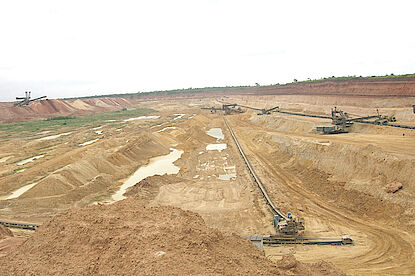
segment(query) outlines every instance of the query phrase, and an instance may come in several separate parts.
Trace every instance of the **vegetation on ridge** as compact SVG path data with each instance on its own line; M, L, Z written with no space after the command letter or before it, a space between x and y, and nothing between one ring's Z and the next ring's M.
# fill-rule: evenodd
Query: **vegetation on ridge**
M29 133L38 132L49 130L56 130L67 127L72 129L84 126L94 126L108 122L108 120L118 120L138 116L145 115L156 112L155 110L146 108L137 108L133 109L126 109L83 116L64 116L54 117L42 120L28 121L0 124L0 132L4 132L7 134L1 138L6 138L14 133L18 133L25 132Z
M196 93L223 90L227 91L231 90L242 89L246 89L258 87L268 87L288 85L298 83L308 83L312 82L333 81L367 79L380 78L378 79L392 78L415 77L415 73L409 74L396 75L392 73L390 75L376 76L342 76L338 77L334 76L317 79L309 79L298 81L296 78L292 83L279 84L281 83L266 85L259 85L257 82L255 85L241 86L212 87L196 88L187 88L168 90L163 90L147 92L127 93L120 93L101 95L78 97L68 98L64 98L64 100L86 99L91 98L113 98L117 97L124 98L129 98L131 99L156 95L169 95L189 93Z

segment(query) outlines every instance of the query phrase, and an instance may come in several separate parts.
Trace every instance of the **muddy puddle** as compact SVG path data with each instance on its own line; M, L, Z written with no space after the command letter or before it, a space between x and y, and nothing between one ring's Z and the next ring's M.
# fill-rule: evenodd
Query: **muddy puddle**
M36 141L43 141L55 139L60 138L58 137L69 135L73 133L71 132L65 132L67 133L63 133L55 135L48 136L36 139Z
M92 144L98 141L100 139L96 139L92 140L79 144L79 146L84 146Z
M17 198L36 185L36 183L32 184L26 185L20 188L13 192L9 196L5 198L6 200L11 199Z
M211 129L207 131L206 130L206 134L217 139L224 139L224 135L221 128L213 128Z
M150 128L152 129L153 128L159 127L169 123L170 122L165 122L163 123L151 126Z
M221 144L209 144L206 146L206 150L210 151L212 150L216 150L220 152L225 149L227 148L227 144L223 143L219 143Z
M34 162L33 161L44 157L44 155L37 155L39 156L35 156L21 161L16 164L20 166L30 162Z
M182 118L182 117L186 115L187 114L183 114L179 113L181 114L173 114L178 117L173 118L173 120L177 120Z
M5 156L7 157L0 158L0 163L4 163L13 156Z
M149 164L141 167L121 185L120 189L116 193L112 195L112 201L118 201L127 198L123 195L126 191L126 190L147 177L157 175L172 174L176 174L179 172L180 168L173 164L177 160L180 158L183 153L183 151L171 148L171 152L167 155L157 157L150 159Z
M330 146L332 144L328 141L319 141L315 143L326 146Z
M165 127L162 129L157 131L158 133L162 132L166 130L173 129L177 129L177 127Z
M123 121L123 122L127 122L136 120L149 119L157 119L161 117L159 116L140 116L138 117L129 118L124 120Z
M228 174L220 174L218 177L218 179L228 181L232 179L233 180L235 180L237 176L236 173L232 173Z

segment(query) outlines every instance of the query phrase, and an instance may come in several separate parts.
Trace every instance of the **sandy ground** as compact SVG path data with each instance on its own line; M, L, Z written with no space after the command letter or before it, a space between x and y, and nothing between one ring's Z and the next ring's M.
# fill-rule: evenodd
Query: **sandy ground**
M332 237L348 234L354 238L356 245L349 247L302 246L269 248L265 251L271 256L277 256L289 252L294 253L300 260L311 261L317 256L331 261L349 273L354 274L399 274L410 275L414 270L414 253L413 214L414 203L410 196L403 204L409 208L407 214L411 215L402 222L399 216L405 216L405 211L395 205L400 199L387 199L388 195L383 191L384 200L370 195L365 187L360 188L365 191L348 190L347 184L329 180L330 176L315 170L309 163L300 164L286 153L275 152L274 145L267 150L259 150L258 137L267 137L256 133L250 140L241 133L252 132L253 125L247 124L245 128L237 127L235 132L243 142L250 158L258 169L260 177L266 182L266 186L271 192L278 203L286 211L290 211L303 217L306 223L306 236ZM413 154L413 140L406 145L406 154ZM243 124L234 117L229 121L236 126ZM325 142L334 140L338 142L340 136L332 137L324 138ZM349 139L343 135L344 143L353 143L356 137ZM315 142L320 148L328 146L318 144L321 138L317 136ZM391 145L390 152L396 152L397 145ZM285 136L271 131L276 137ZM362 181L365 186L370 183ZM371 207L364 203L369 201ZM285 192L280 196L281 190ZM305 139L311 139L309 135ZM396 144L401 142L397 139ZM410 174L410 170L405 173ZM336 189L341 191L332 191Z
M16 249L0 259L3 274L12 275L180 275L329 275L337 276L345 275L330 263L324 261L308 264L297 261L294 256L290 255L275 263L267 258L249 241L235 234L225 234L213 228L208 227L200 216L193 212L169 206L150 207L143 205L141 201L135 198L129 198L112 204L93 206L80 209L72 209L58 215L38 229L34 235Z
M73 132L55 139L38 141L40 137L57 134L53 133L9 138L0 142L0 219L40 223L71 207L82 207L108 201L126 179L153 157L167 154L171 147L185 151L175 163L181 169L177 175L150 177L130 190L127 195L131 197L139 197L150 206L171 205L196 212L202 216L208 226L241 235L274 234L272 218L258 190L253 184L224 124L222 115L199 110L203 106L220 105L214 98L161 102L148 101L139 106L157 109L161 118L126 122L115 126L112 122L102 126L102 135L92 128L62 129L62 133ZM317 134L314 130L315 126L327 124L326 120L288 116L276 113L266 116L259 116L249 111L243 114L227 116L229 121L255 169L275 202L285 212L290 212L304 219L306 226L305 237L338 237L346 233L355 239L354 246L284 246L264 249L267 257L276 261L283 255L293 253L300 261L315 262L323 259L333 263L347 273L354 275L410 275L415 270L414 201L415 189L413 171L415 163L415 131L356 124L351 133L331 136ZM356 115L373 114L377 108L405 123L415 125L415 116L407 103L413 99L373 99L369 101L354 97L265 96L261 97L235 96L225 100L258 107L280 106L293 111L327 114L334 104ZM395 194L386 193L384 187L395 180L403 184L403 189ZM16 190L30 184L36 184L18 198L5 200ZM225 139L218 139L205 134L211 128L221 128ZM227 144L226 150L206 150L208 144ZM23 160L40 155L45 156L22 165L16 165ZM98 139L95 143L84 146L79 144ZM178 119L178 113L185 114Z

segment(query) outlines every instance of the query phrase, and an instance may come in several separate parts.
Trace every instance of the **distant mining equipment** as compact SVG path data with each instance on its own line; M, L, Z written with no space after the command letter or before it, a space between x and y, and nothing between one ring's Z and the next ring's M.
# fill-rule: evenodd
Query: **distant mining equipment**
M263 109L259 108L251 107L242 105L238 105L238 106L249 109L253 110L258 111L257 115L269 115L273 112L278 112L279 108L279 106L276 106L268 109L262 108Z
M243 111L240 107L236 108L237 104L223 104L222 107L216 107L200 108L203 110L210 110L211 113L215 113L218 111L224 111L225 115L230 115L234 113L243 113Z
M31 102L41 100L47 97L48 96L44 96L33 99L31 99L31 92L26 91L25 93L25 97L16 97L16 100L20 100L19 101L14 103L15 108L17 106L21 107L24 106L28 106Z
M372 124L379 125L387 125L391 122L396 122L396 118L393 116L389 116L381 115L377 109L377 115L368 116L355 118L350 118L348 113L334 107L331 112L331 117L333 126L327 127L326 126L322 127L317 127L316 130L324 134L331 134L348 133L351 126L356 122Z

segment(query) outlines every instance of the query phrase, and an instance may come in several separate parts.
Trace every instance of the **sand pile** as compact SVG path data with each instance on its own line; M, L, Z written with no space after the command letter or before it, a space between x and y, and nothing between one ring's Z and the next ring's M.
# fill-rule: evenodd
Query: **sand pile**
M1 240L8 237L12 237L14 236L12 232L7 228L1 225L0 226L0 240Z
M30 273L36 275L171 275L208 274L245 275L278 275L278 271L274 264L263 256L257 248L248 241L235 235L225 235L218 231L207 227L200 216L192 212L172 207L161 207L153 208L145 207L136 199L127 199L112 205L87 207L83 209L70 210L53 218L50 222L46 223L29 239L15 251L0 260L1 267L6 275L22 275Z
M280 271L282 271L282 275L301 275L305 276L310 275L316 276L323 275L346 275L341 271L334 267L331 263L324 261L320 261L316 263L312 264L305 264L297 261L293 255L285 255L281 260L276 263Z
M0 258L8 254L8 253L16 248L25 241L25 238L17 237L14 236L11 230L1 225L0 226ZM2 272L2 275L6 275L6 274Z
M137 183L133 186L129 188L125 194L125 196L130 197L134 197L138 198L144 202L147 203L154 199L159 192L160 187L166 185L182 182L186 180L175 175L165 175L161 176L156 174L155 176L151 176L144 179Z
M130 198L111 205L92 206L82 209L69 210L54 217L51 221L46 223L30 238L14 251L0 259L0 264L4 273L8 275L24 275L28 274L39 275L290 275L294 272L305 275L343 275L328 263L309 265L303 264L290 257L280 261L281 268L263 256L256 246L234 234L224 234L215 229L209 228L198 214L173 207L146 207L137 199Z

